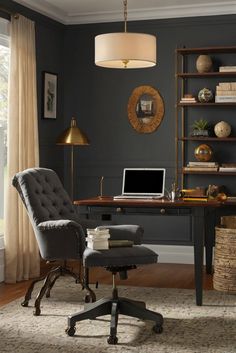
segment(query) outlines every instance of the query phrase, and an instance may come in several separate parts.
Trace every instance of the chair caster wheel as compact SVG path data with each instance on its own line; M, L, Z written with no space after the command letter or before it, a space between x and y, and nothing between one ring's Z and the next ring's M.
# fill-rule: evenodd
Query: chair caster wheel
M113 345L117 344L118 342L118 338L115 336L109 336L107 340L107 343Z
M33 313L34 316L40 316L41 312L40 308L35 308L35 311Z
M21 304L21 306L26 307L28 307L28 300L24 300Z
M159 325L154 325L153 327L153 331L156 333L161 334L163 331L163 327Z
M93 302L92 301L92 299L90 295L88 293L84 298L84 302L87 303Z
M69 327L64 331L68 334L67 335L72 337L72 335L73 337L76 331L75 327L73 326Z

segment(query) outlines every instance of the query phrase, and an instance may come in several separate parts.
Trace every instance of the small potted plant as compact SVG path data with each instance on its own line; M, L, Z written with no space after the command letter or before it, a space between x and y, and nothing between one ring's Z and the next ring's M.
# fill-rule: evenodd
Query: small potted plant
M198 119L200 120L195 120L192 126L193 128L192 136L209 136L209 124L207 120L203 119Z

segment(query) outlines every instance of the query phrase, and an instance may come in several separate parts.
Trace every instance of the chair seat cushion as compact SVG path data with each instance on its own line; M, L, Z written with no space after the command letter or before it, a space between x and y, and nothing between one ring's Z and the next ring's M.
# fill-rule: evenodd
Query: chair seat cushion
M86 267L102 267L123 266L138 265L156 263L158 255L153 251L147 247L138 245L133 245L135 246L129 247L112 248L105 250L95 250L88 248L86 248L83 254L83 265Z

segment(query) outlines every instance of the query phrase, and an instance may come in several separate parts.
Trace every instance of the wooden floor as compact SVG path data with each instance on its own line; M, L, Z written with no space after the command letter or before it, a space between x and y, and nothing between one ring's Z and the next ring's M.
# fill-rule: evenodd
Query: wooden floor
M175 264L158 264L146 265L134 270L128 271L128 280L119 281L117 275L117 284L118 284L148 287L169 288L175 288L194 289L194 270L193 265ZM4 305L24 295L31 281L24 281L16 284L8 284L0 283L0 306ZM97 282L103 284L111 284L112 280L112 277L110 273L104 269L96 268L90 271L90 282L93 283ZM212 289L212 276L204 274L203 289ZM48 267L44 264L41 265L42 273L47 273ZM73 266L75 271L77 266Z

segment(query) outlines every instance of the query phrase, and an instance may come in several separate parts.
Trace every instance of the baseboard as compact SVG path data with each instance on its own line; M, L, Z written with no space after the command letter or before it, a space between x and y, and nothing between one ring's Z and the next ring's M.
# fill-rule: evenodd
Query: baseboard
M145 244L145 246L146 246L153 250L159 255L158 260L159 263L174 263L189 264L193 264L194 262L194 256L193 247L191 246L185 246L157 245Z

